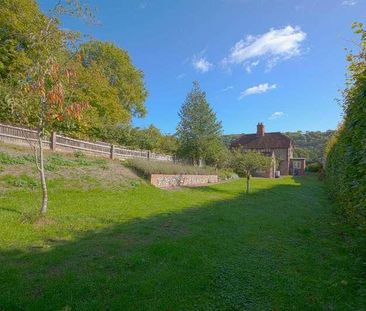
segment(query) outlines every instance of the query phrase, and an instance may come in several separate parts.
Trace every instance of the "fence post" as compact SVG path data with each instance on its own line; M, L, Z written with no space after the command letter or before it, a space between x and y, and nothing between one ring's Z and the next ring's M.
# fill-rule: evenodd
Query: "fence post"
M54 151L56 150L57 140L57 134L56 132L52 132L51 135L51 150Z
M147 152L147 159L150 160L150 155L151 157L149 149Z
M112 143L111 145L110 152L110 159L112 159L113 161L114 157L114 151L115 147Z

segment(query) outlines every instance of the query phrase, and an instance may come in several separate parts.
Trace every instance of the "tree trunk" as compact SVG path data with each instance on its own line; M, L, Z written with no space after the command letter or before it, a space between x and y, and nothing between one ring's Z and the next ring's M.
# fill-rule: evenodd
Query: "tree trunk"
M248 195L250 188L250 174L247 174L246 183L246 192Z
M41 214L45 214L47 212L48 202L48 194L46 180L45 176L44 161L43 138L42 140L43 136L42 132L38 133L39 153L39 159L36 161L39 161L38 166L39 171L40 175L42 191L42 203L40 211Z

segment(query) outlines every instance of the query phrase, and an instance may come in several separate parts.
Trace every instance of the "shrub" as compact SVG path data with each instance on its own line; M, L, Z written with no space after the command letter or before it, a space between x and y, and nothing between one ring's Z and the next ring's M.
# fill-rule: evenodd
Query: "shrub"
M59 155L52 155L46 158L45 169L51 171L57 170L60 167L70 167L74 165L73 161L65 158Z
M143 159L129 159L126 163L127 166L134 169L139 173L148 178L152 174L190 174L203 175L212 174L216 175L217 171L213 168L209 167L199 167L181 164L176 164L171 162L161 161L150 161Z
M60 155L52 155L47 158L45 166L46 170L53 171L63 167L67 167L90 166L98 166L104 169L107 168L107 160L105 159L90 159L88 158L83 154L78 153L73 155L77 158L73 159L64 157Z
M38 181L33 178L25 174L19 176L7 175L2 178L7 185L19 188L29 188L33 189L37 187L38 185Z
M366 91L366 31L362 29L362 24L355 24L356 32L362 36L361 51L356 55L348 55L349 66L348 71L347 87L343 92L343 98L344 120L342 125L328 143L327 150L326 179L331 196L337 200L340 210L346 217L354 223L365 229L366 225L366 111L365 107Z
M34 160L34 156L30 155L23 155L19 156L11 155L7 153L0 152L0 164L11 165L21 164L25 164L27 162L33 162Z
M81 151L76 151L73 153L75 158L85 158L86 157L85 154Z
M306 170L309 172L313 172L317 173L320 172L321 168L322 168L322 164L318 162L315 162L307 164Z
M230 169L223 169L218 171L218 175L220 180L225 180L236 179L240 177L232 170Z
M6 153L0 152L0 163L3 164L8 165L19 164L23 164L25 163L25 159L22 157L16 156L12 156Z

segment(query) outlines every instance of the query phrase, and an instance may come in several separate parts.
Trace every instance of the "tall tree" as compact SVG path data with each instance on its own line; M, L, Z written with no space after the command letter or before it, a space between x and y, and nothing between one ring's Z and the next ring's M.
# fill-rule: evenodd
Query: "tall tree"
M179 113L180 121L177 127L177 136L179 145L178 150L178 154L185 158L191 159L194 164L200 163L203 160L210 164L215 164L217 157L214 155L219 153L225 148L222 141L222 127L221 122L218 121L215 113L210 106L206 98L206 94L201 89L199 83L195 81L192 89L188 94L185 101L182 106Z

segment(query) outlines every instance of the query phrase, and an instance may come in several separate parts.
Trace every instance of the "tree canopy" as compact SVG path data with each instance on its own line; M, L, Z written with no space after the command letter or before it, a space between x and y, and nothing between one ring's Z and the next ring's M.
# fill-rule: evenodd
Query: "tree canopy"
M206 98L206 94L202 91L198 82L194 82L192 90L188 94L185 101L182 106L179 113L180 121L177 127L177 138L179 143L178 150L178 154L183 157L190 159L195 163L197 163L201 160L203 160L210 164L215 164L218 160L218 155L222 153L225 148L221 138L222 132L222 127L221 122L218 121L215 113L210 106Z
M28 69L38 62L46 61L51 53L54 60L60 64L67 62L74 72L73 83L73 97L86 102L90 105L85 117L85 122L76 127L61 129L65 131L70 130L74 136L94 137L103 127L130 123L133 116L141 117L146 114L145 102L147 95L142 71L135 67L126 51L117 47L113 43L94 40L82 43L70 44L70 38L75 39L79 37L78 33L62 30L59 26L57 18L50 23L50 18L43 14L34 0L0 0L0 121L13 123L24 124L16 110L20 106L14 105L14 99L9 96L19 91L25 78L29 76ZM56 2L55 10L70 14L78 14L79 4L77 0ZM41 40L47 29L47 40ZM76 7L76 11L71 8L72 4Z
M15 80L20 77L24 76L29 65L33 62L36 57L40 57L42 54L46 53L47 45L35 45L33 37L41 34L42 29L45 29L49 20L40 10L35 1L31 0L0 0L0 76L3 80L11 78ZM49 27L53 28L53 39L50 47L55 53L59 52L59 45L61 42L61 33L55 24L50 24Z
M121 120L124 121L130 121L132 116L145 116L146 112L146 108L144 104L147 96L147 91L145 88L143 78L143 72L135 68L127 52L119 48L112 43L93 40L80 46L80 53L82 57L82 62L85 68L97 68L98 73L106 78L110 87L114 91L119 103L121 107L121 113L125 112L125 119L127 116L127 120ZM94 89L98 90L94 84ZM102 89L101 94L105 94Z
M250 179L253 174L257 171L266 170L270 168L272 162L272 158L264 155L258 152L252 151L244 152L240 149L233 149L231 155L231 166L234 170L239 176L246 177L247 183L247 193L249 193L250 183Z

